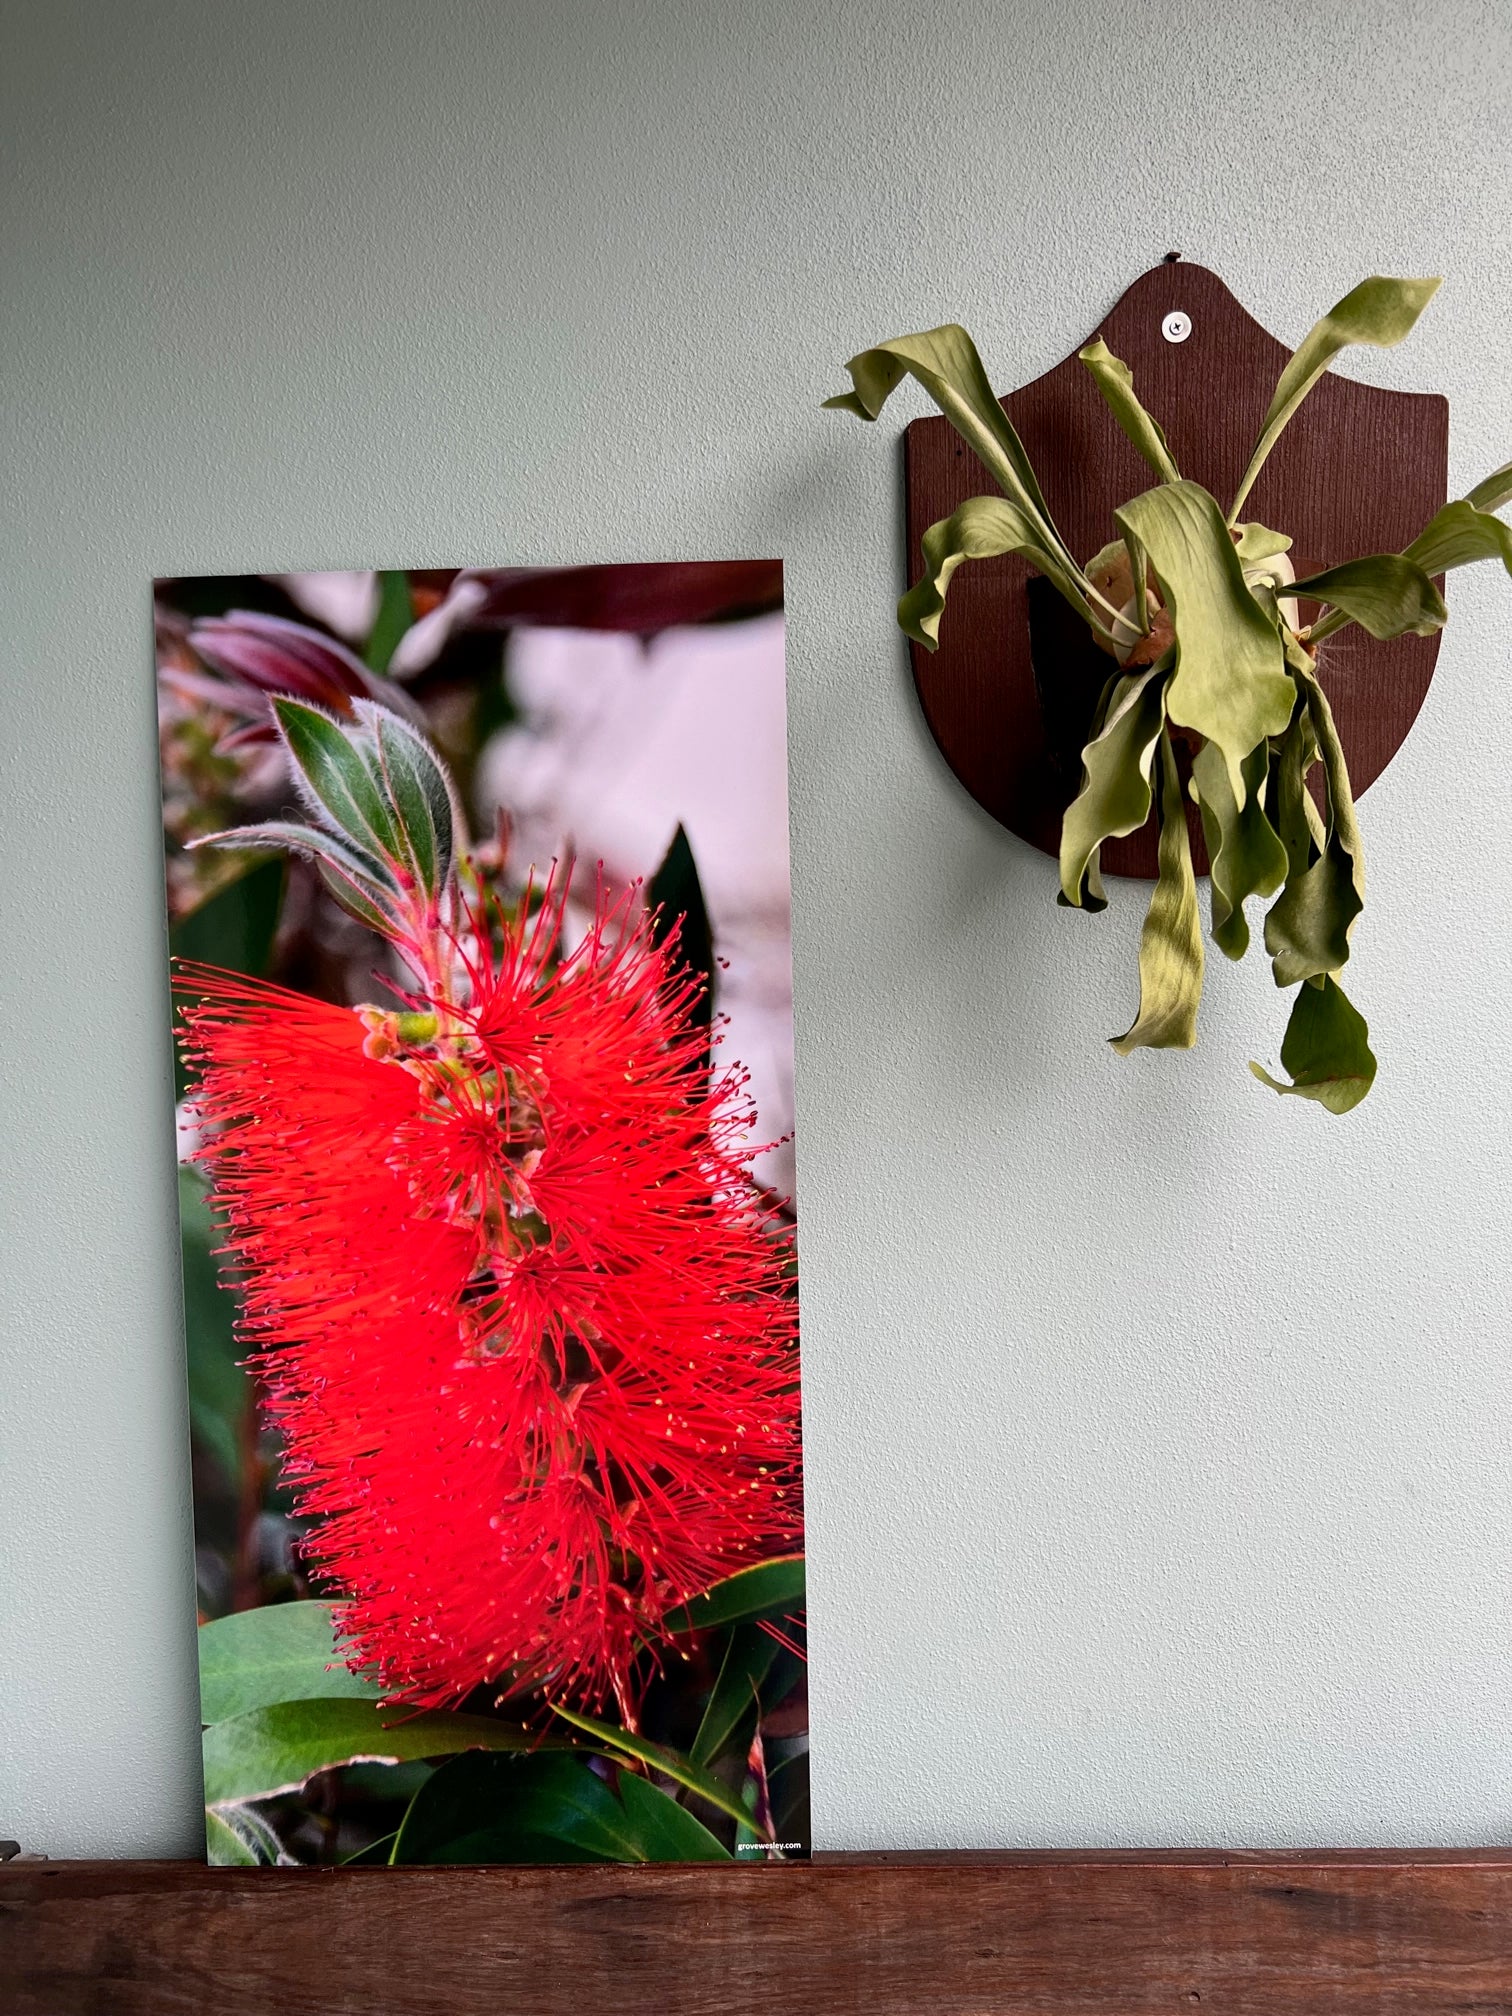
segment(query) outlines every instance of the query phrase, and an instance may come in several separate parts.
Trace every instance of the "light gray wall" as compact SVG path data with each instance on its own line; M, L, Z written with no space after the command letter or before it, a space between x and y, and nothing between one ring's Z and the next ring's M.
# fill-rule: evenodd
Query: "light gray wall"
M1508 584L1484 570L1453 582L1454 621L1420 725L1364 806L1373 884L1355 969L1383 1072L1369 1105L1344 1122L1261 1091L1243 1064L1277 1049L1284 1010L1260 961L1213 972L1199 1052L1119 1062L1100 1040L1128 1019L1136 895L1095 925L1055 909L1053 866L989 824L950 781L919 723L891 614L899 552L897 418L872 431L816 409L862 343L958 316L1006 385L1047 368L1169 247L1210 264L1285 339L1365 271L1445 273L1443 293L1407 350L1348 368L1452 399L1452 482L1462 488L1512 451L1507 352L1510 27L1504 6L1371 0L897 5L255 0L11 0L6 39L4 725L4 1174L0 1830L54 1855L198 1852L195 1700L147 585L154 572L783 553L789 586L816 1827L820 1845L1469 1842L1512 1839L1512 1359L1505 1311L1509 1153Z

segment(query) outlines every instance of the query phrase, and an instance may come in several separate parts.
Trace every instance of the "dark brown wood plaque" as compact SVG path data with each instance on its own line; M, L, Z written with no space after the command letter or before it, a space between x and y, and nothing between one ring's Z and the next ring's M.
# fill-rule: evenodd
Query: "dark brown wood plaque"
M1057 854L1061 814L1080 783L1079 753L1093 703L1111 666L1052 590L1030 594L1027 563L1009 557L967 563L953 577L936 655L911 645L914 679L930 730L955 776L994 819L1047 853ZM1294 553L1307 572L1367 552L1401 550L1445 500L1449 409L1441 396L1383 390L1328 373L1283 433L1243 513L1294 537ZM1248 313L1213 271L1178 261L1154 267L1129 288L1096 331L1131 368L1140 399L1165 427L1177 465L1228 507L1289 351ZM1060 529L1076 556L1086 560L1117 535L1112 510L1155 480L1111 417L1075 352L1051 371L1001 400L1030 454ZM1438 636L1377 642L1352 626L1323 648L1320 674L1336 714L1357 797L1378 776L1401 745L1425 698L1438 650ZM921 571L921 534L970 495L995 492L991 478L943 418L929 416L906 429L906 488L910 580ZM1105 871L1154 877L1156 841L1151 829L1103 848ZM1161 326L1173 311L1190 318L1184 341L1167 341ZM1207 863L1194 813L1191 821L1199 871Z
M9 2016L729 2016L1391 2016L1507 2016L1512 2010L1512 1850L1413 1853L830 1856L774 1868L645 1867L232 1870L177 1863L13 1863L0 1870L0 2008Z

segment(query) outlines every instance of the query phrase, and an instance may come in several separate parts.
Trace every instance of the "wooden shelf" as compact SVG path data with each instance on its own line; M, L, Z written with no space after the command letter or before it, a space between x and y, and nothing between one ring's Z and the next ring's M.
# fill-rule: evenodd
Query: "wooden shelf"
M226 1870L185 1863L15 1862L0 1868L0 2001L8 2016L515 2016L991 2016L1483 2016L1512 2011L1512 1849L1428 1852L827 1855L811 1863L757 1868L639 1867Z

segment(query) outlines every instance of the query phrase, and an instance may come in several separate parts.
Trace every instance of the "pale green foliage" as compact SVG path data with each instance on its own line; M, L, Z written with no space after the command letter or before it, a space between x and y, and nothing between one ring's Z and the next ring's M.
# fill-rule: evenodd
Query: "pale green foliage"
M1231 959L1240 959L1249 945L1249 928L1243 906L1249 896L1271 897L1284 885L1289 856L1265 811L1270 758L1268 741L1251 750L1243 765L1245 793L1242 805L1234 798L1225 761L1214 743L1204 744L1192 763L1193 791L1200 808L1210 863L1211 934L1218 948Z
M1025 509L1002 498L986 496L968 499L948 518L928 528L922 543L927 572L899 601L897 615L901 629L932 652L938 647L938 628L950 579L963 560L1015 553L1026 558L1076 602L1078 597L1069 586L1069 573L1044 544L1040 526Z
M1215 500L1195 482L1177 482L1141 494L1114 514L1126 541L1135 536L1147 555L1175 629L1177 659L1166 697L1168 718L1217 744L1227 765L1232 793L1238 805L1244 802L1243 759L1262 739L1285 731L1295 702L1279 628L1250 591L1237 552Z
M994 393L971 336L954 324L877 346L850 360L853 390L825 402L872 421L905 375L922 384L1000 485L1004 498L973 497L923 535L925 573L897 605L900 626L926 649L935 650L951 577L966 560L1010 553L1023 557L1075 607L1116 663L1083 751L1083 785L1062 821L1060 902L1091 911L1107 907L1098 865L1102 844L1159 819L1158 877L1140 942L1140 1012L1115 1049L1192 1046L1204 972L1200 928L1176 741L1192 745L1191 782L1211 860L1211 936L1227 957L1240 958L1250 942L1246 900L1274 898L1263 933L1278 987L1300 987L1280 1053L1291 1084L1250 1066L1263 1082L1342 1114L1365 1098L1376 1074L1365 1022L1337 984L1364 901L1364 854L1342 747L1316 669L1318 643L1352 622L1376 639L1436 632L1447 619L1436 577L1449 568L1494 558L1512 575L1512 530L1494 513L1512 498L1512 462L1440 510L1404 553L1365 555L1296 582L1286 535L1238 516L1285 425L1340 351L1350 345L1394 346L1408 334L1440 282L1372 276L1348 292L1311 330L1283 370L1228 514L1202 486L1181 477L1163 430L1138 400L1128 367L1098 338L1080 353L1116 423L1160 480L1114 513L1121 538L1081 565L1058 533L1023 445ZM1324 605L1311 630L1297 629L1298 599ZM1321 763L1324 812L1313 802L1308 777Z
M1439 286L1439 278L1397 279L1373 276L1359 283L1314 326L1283 370L1231 510L1230 520L1236 519L1264 463L1291 417L1341 349L1357 344L1389 348L1404 339Z
M1132 374L1128 366L1115 356L1099 337L1079 351L1079 359L1087 366L1117 423L1139 453L1163 482L1174 483L1181 479L1163 429L1147 412L1134 393Z
M1123 1036L1111 1040L1113 1049L1124 1055L1136 1048L1191 1048L1196 1042L1196 1017L1201 998L1204 957L1193 866L1179 773L1168 730L1162 730L1159 746L1160 762L1158 877L1142 931L1139 956L1140 1002L1135 1022Z
M1104 840L1137 832L1149 817L1152 799L1151 768L1165 719L1164 692L1170 669L1166 660L1145 671L1127 674L1113 688L1102 729L1083 751L1085 785L1063 819L1061 846L1061 901L1096 911L1107 906L1098 870L1098 853Z
M1332 628L1352 620L1377 639L1388 639L1407 633L1428 635L1442 628L1448 617L1443 599L1426 570L1407 555L1377 554L1352 560L1296 583L1294 593L1331 605L1335 619ZM1321 623L1313 631L1314 640L1327 633Z

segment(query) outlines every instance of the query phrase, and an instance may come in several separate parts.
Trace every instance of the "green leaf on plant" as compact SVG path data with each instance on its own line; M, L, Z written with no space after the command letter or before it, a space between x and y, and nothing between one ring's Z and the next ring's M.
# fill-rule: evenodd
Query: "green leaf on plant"
M667 1795L628 1771L620 1773L619 1794L580 1756L538 1753L515 1756L463 1755L442 1766L412 1801L388 1859L395 1864L527 1863L693 1861L731 1859L714 1835Z
M303 797L316 819L337 829L380 870L402 856L403 851L393 805L371 772L355 735L318 709L284 695L272 700L273 713Z
M660 1788L631 1771L620 1772L618 1789L638 1852L636 1859L652 1862L726 1861L733 1859L716 1837L690 1812Z
M1265 945L1272 958L1276 985L1283 987L1338 971L1348 961L1350 936L1364 905L1364 849L1353 803L1344 755L1329 705L1300 649L1293 660L1325 771L1330 814L1320 851L1305 869L1298 860L1295 813L1283 820L1282 832L1294 859L1283 892L1265 919ZM1280 781L1289 788L1285 766Z
M938 648L940 622L951 577L963 561L1015 553L1032 562L1079 611L1086 612L1087 602L1059 557L1048 547L1039 521L1021 507L1002 498L983 496L966 499L951 516L928 527L921 542L925 571L916 584L906 592L897 605L897 621L906 634L932 652Z
M1165 688L1171 666L1164 658L1156 665L1123 675L1114 685L1101 731L1083 749L1083 783L1063 818L1060 849L1061 903L1098 912L1107 906L1097 861L1104 840L1137 832L1149 817L1152 804L1152 768L1165 717Z
M1406 548L1404 557L1430 576L1487 559L1499 559L1508 573L1512 575L1512 528L1488 511L1478 508L1469 498L1448 503L1437 512L1417 538Z
M1468 492L1465 501L1482 514L1493 512L1512 499L1512 462L1508 462L1493 472Z
M1341 1114L1360 1104L1372 1087L1378 1064L1369 1046L1367 1024L1331 976L1324 976L1320 984L1304 983L1299 990L1282 1044L1281 1062L1293 1082L1281 1083L1252 1060L1251 1073L1277 1093L1303 1097L1319 1103L1332 1113Z
M1404 279L1374 276L1359 283L1316 324L1283 369L1229 517L1235 520L1277 438L1310 390L1343 348L1356 344L1389 348L1405 338L1440 284L1438 278Z
M1197 1015L1202 993L1204 953L1184 801L1175 755L1168 732L1162 731L1159 741L1161 776L1159 808L1158 877L1142 930L1139 956L1140 996L1137 1020L1123 1036L1109 1040L1120 1055L1138 1048L1191 1048L1195 1042Z
M849 411L868 421L876 419L888 397L906 375L912 375L924 388L1009 497L1039 529L1046 549L1072 563L1063 542L1056 532L1027 453L992 388L972 338L962 326L951 324L872 347L851 359L847 367L855 390L824 401L825 406Z
M373 929L384 929L384 907L390 901L392 886L381 864L336 833L290 821L269 821L250 826L224 830L198 840L193 844L298 853L316 862L324 881L344 907Z
M1132 374L1127 364L1113 354L1100 337L1079 351L1079 358L1090 371L1117 424L1152 470L1165 482L1180 481L1180 475L1172 457L1164 431L1143 406L1134 392Z
M749 1739L760 1705L760 1690L777 1657L779 1648L775 1639L757 1624L748 1621L731 1634L719 1672L689 1753L694 1763L707 1766L731 1747L749 1748Z
M805 1603L805 1561L803 1555L780 1556L735 1572L686 1604L668 1611L662 1621L670 1632L679 1633L701 1630L754 1618L786 1616L802 1608Z
M1326 843L1326 827L1307 788L1307 778L1318 757L1316 740L1307 706L1301 705L1285 736L1278 741L1274 763L1273 823L1287 853L1287 880L1301 876Z
M412 1800L387 1858L391 1864L521 1862L637 1861L623 1811L609 1784L581 1757L542 1752L505 1756L469 1753L444 1763Z
M257 1866L263 1859L242 1831L233 1825L230 1819L208 1807L205 1812L207 1860L211 1866Z
M315 708L283 696L274 699L273 710L311 825L278 820L204 836L192 844L292 850L312 857L332 894L361 922L393 940L412 962L433 930L443 888L451 872L458 820L449 776L428 741L397 714L365 698L352 701L353 720L338 722Z
M1266 736L1282 734L1290 721L1297 696L1286 668L1280 632L1251 593L1230 533L1214 498L1198 484L1184 480L1141 493L1114 514L1121 531L1143 544L1173 622L1176 640L1175 668L1165 692L1166 715L1174 723L1195 730L1222 751L1236 805L1244 804L1243 760Z
M1125 526L1122 538L1112 550L1121 545L1127 557L1133 594L1133 615L1138 634L1147 634L1150 628L1149 559L1137 532ZM1115 624L1114 628L1116 637L1122 630L1122 624ZM1133 638L1124 638L1123 642L1132 646Z
M1247 794L1242 809L1235 804L1224 760L1213 744L1204 744L1192 763L1192 779L1201 813L1210 863L1211 937L1229 959L1241 959L1251 938L1243 904L1251 896L1270 897L1283 886L1288 866L1287 852L1264 810L1269 759L1269 743L1262 743L1246 758L1243 767Z
M555 1714L571 1726L589 1736L613 1754L632 1757L667 1776L720 1811L742 1822L746 1817L743 1809L724 1785L707 1770L675 1750L608 1723L552 1703Z
M446 774L426 740L396 715L381 708L358 701L355 712L372 736L372 745L365 749L365 759L392 805L404 855L423 888L437 894L451 873L455 844L454 813Z
M350 1671L344 1663L338 1635L340 1606L318 1601L296 1601L238 1612L200 1626L198 1636L202 1721L211 1724L284 1702L338 1699L378 1702L382 1696L375 1681Z
M282 1702L211 1724L203 1738L206 1804L216 1806L293 1792L319 1771L355 1762L396 1763L447 1755L466 1750L528 1751L544 1742L538 1733L488 1718L436 1711L413 1712L398 1704L381 1705L370 1700L321 1698Z
M379 675L386 674L397 645L414 621L413 601L407 572L403 570L379 570L378 577L379 598L377 610L364 653L364 659L369 670Z
M1426 570L1404 555L1378 554L1361 557L1294 583L1287 593L1325 603L1379 640L1406 634L1429 635L1442 628L1447 619L1447 607ZM1340 625L1326 620L1317 627L1320 636Z

